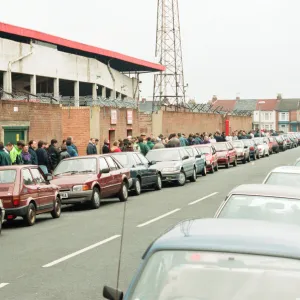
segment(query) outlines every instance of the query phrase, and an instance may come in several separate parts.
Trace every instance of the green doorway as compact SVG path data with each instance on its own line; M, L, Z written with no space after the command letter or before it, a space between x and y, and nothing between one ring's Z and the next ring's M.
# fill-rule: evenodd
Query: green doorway
M17 141L22 140L24 141L25 139L25 131L29 129L26 127L4 127L4 141L5 145L9 142L16 144Z

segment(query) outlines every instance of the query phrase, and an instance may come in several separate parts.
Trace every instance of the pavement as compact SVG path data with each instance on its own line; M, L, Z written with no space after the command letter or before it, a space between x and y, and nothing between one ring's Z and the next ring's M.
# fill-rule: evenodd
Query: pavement
M4 228L0 237L0 299L11 300L51 300L55 299L68 300L89 300L102 299L102 289L105 284L116 287L117 279L121 237L123 236L123 242L120 273L119 288L125 291L141 261L142 254L153 240L171 226L184 219L193 218L213 217L218 207L233 187L246 183L261 183L270 170L278 166L291 165L300 155L300 147L278 154L274 154L269 157L228 169L220 168L219 172L198 178L196 183L188 183L183 187L166 187L162 190L145 192L138 196L132 196L125 205L115 199L103 201L100 210L91 210L83 206L68 206L63 209L63 213L60 219L54 219L48 214L38 216L36 225L32 227L25 227L21 219L9 224L4 224ZM123 235L122 229L124 208L125 210L125 222Z

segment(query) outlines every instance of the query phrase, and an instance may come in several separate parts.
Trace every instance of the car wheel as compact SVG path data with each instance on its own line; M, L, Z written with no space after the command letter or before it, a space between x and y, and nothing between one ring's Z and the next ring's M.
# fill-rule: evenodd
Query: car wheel
M135 185L134 189L135 195L140 195L141 193L141 183L139 178L136 178Z
M186 182L186 176L183 170L180 171L182 172L180 172L178 181L177 181L179 186L184 186Z
M237 159L236 157L233 163L233 166L236 167L237 165Z
M270 155L269 150L268 153L266 155L268 158Z
M215 170L215 167L213 165L212 163L210 173L213 174L214 174Z
M126 182L123 181L120 192L119 193L119 199L122 203L123 202L127 201L128 197L128 184L127 186Z
M266 154L265 155L265 151L264 150L262 157L264 158Z
M207 169L205 164L201 174L202 176L206 176L207 174Z
M219 167L217 163L214 169L216 172L219 170Z
M247 161L250 162L251 161L250 154L249 155Z
M2 212L0 209L0 234L1 236L2 228L2 221L3 223L2 216Z
M54 207L52 211L51 212L51 216L54 218L59 218L61 214L61 202L59 197L57 197L55 201Z
M195 167L193 170L193 175L189 178L191 182L196 182L197 178L197 175Z
M253 160L256 160L257 159L256 152L253 156Z
M245 155L244 158L242 161L243 164L246 164L247 160Z
M25 216L23 216L23 218L27 225L30 226L34 225L36 220L36 208L34 204L32 203L30 203L28 207L28 208L27 212Z
M227 162L225 165L225 168L229 168L230 164L230 161L228 157Z
M258 159L260 159L260 156L258 151L257 158Z
M155 190L161 190L162 188L162 179L160 174L157 175L157 180L155 186Z
M93 191L92 197L91 204L92 209L98 209L100 207L101 203L101 199L100 192L98 188L94 188Z

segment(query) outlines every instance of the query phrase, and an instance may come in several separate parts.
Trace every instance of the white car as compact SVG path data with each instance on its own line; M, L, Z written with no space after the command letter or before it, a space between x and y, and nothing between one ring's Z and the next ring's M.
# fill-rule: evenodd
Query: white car
M281 186L296 187L300 187L300 167L294 166L281 166L283 167L278 167L272 170L263 181L263 184L277 185Z
M5 210L3 206L2 200L0 198L0 233L1 235L2 226L3 221L4 223L5 211Z
M269 146L266 141L264 141L262 137L256 137L258 138L254 138L254 140L258 148L259 152L259 156L262 157L269 156Z

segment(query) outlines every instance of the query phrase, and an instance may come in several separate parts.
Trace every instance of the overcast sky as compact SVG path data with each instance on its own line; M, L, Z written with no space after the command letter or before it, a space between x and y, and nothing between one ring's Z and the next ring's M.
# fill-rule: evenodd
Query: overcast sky
M215 94L220 99L233 99L238 93L241 98L274 98L279 92L285 97L300 97L300 20L299 16L300 0L294 0L180 0L180 11L185 79L189 86L187 93L191 98L196 98L198 102L206 102ZM158 61L154 56L156 27L156 0L88 0L82 1L60 0L1 0L0 21L37 30L108 49L151 61ZM142 97L152 96L153 75L143 75Z

